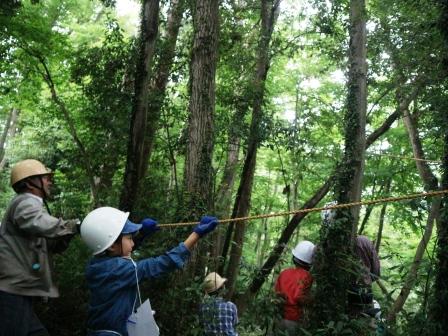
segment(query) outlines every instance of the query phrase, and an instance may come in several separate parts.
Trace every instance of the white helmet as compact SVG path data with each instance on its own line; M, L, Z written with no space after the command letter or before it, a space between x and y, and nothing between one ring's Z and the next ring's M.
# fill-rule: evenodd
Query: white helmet
M124 212L112 207L100 207L90 212L84 219L81 225L80 232L82 239L88 247L92 250L94 255L104 252L108 248L115 242L124 227L129 215L129 212Z
M322 222L324 225L329 226L333 224L336 214L336 213L335 209L324 209L326 210L322 210L321 213ZM334 206L338 204L337 201L333 201L325 204L324 207L330 207Z
M298 243L294 249L292 251L293 256L301 261L302 261L308 264L312 264L315 246L312 242L308 241L305 240Z

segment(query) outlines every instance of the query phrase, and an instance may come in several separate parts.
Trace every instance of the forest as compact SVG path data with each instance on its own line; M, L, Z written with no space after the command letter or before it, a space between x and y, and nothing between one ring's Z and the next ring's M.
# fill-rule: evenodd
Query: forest
M281 271L292 266L291 251L302 239L318 245L310 272L314 280L300 335L445 335L448 324L448 0L126 0L0 0L0 213L2 217L15 193L10 184L11 167L22 159L38 159L55 172L50 208L53 216L81 220L96 207L109 206L130 212L130 219L137 223L148 217L156 219L162 228L133 253L135 260L159 255L183 241L203 215L216 216L220 221L216 230L198 243L185 267L164 277L140 283L142 296L150 299L161 335L204 335L197 311L203 296L202 282L207 273L215 271L226 278L226 297L238 306L239 323L236 328L240 336L271 335L280 312L273 284ZM92 255L78 235L71 240L68 249L54 257L54 273L61 297L35 303L35 311L52 336L85 335L89 295L84 270ZM355 236L364 234L372 241L381 261L381 277L373 283L373 296L381 307L380 328L370 329L365 319L351 318L347 313L347 293L351 279L359 272L354 256ZM330 202L337 201L335 226L323 227L320 211Z

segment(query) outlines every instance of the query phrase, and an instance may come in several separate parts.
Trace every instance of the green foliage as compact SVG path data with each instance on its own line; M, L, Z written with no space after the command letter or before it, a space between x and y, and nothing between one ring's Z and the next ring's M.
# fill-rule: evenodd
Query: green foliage
M115 1L65 0L42 0L38 1L1 1L0 11L0 132L4 129L7 112L13 107L21 110L15 137L7 137L5 166L0 165L0 210L2 214L13 193L8 182L11 164L25 157L38 158L55 170L55 198L50 206L54 214L66 218L81 218L95 205L116 205L122 182L134 82L135 42L122 30L114 13ZM282 1L279 19L273 38L269 76L266 83L262 137L253 189L251 214L274 213L298 208L322 185L342 157L344 124L342 113L346 99L345 75L347 47L348 1L315 2ZM432 1L417 0L401 2L385 0L368 2L368 99L367 134L371 134L396 110L399 99L407 97L415 88L414 80L419 77L426 82L410 109L419 116L419 132L427 158L437 160L442 157L447 107L445 74L446 44L440 7ZM237 135L242 141L240 157L246 151L251 105L255 92L251 84L254 73L259 26L259 1L234 2L223 1L220 9L221 21L216 95L214 173L216 192L223 172L230 135ZM151 215L162 223L169 222L188 210L180 208L188 121L188 82L192 32L191 13L186 9L161 115L149 171L140 188L141 192L134 216L137 220ZM398 293L411 264L427 218L429 200L388 203L381 246L382 278L388 295L374 287L375 297L380 299L384 317ZM413 160L403 159L413 155L402 121L398 120L378 142L368 149L364 179L363 198L376 198L420 192L423 188ZM66 252L57 258L57 277L62 296L48 305L39 305L39 314L52 333L60 335L83 335L87 300L83 269L90 255L77 237ZM198 335L202 332L196 313L202 295L199 277L183 281L186 276L182 271L143 285L144 295L151 298L163 335ZM353 272L353 263L336 243L341 241L343 228L321 235L319 213L312 213L305 218L291 239L274 271L240 320L239 335L262 335L269 329L277 316L272 289L276 273L290 262L288 251L298 241L305 238L325 245L324 236L331 235L335 253L328 256L330 263L340 252L347 262L333 267L334 272ZM395 325L388 328L395 335L418 335L421 329L436 336L438 324L429 318L433 301L431 289L436 275L434 249L437 244L433 236L409 298ZM242 293L274 247L289 218L285 217L248 221L240 276L237 280L237 292ZM363 322L350 320L343 314L335 314L334 310L329 313L329 322L303 332L314 335L362 335ZM164 230L153 237L135 257L157 256L179 242L191 229ZM52 97L44 73L44 65L48 67L58 95L68 110L86 154L82 154L69 131L67 119ZM375 206L365 231L371 238L377 235L380 207ZM92 190L83 155L89 156L98 190L97 199L92 200ZM166 25L167 2L162 1L161 33ZM447 168L431 162L432 170L439 178ZM328 292L335 290L330 278L317 276L316 282L328 281ZM379 186L389 179L392 186L388 195ZM208 264L213 265L218 262L211 256ZM164 41L159 41L156 48L160 51ZM324 201L335 198L329 194Z
M324 335L328 336L345 335L370 336L377 335L375 330L369 327L370 319L369 318L357 320L350 319L344 314L339 320L335 321L331 321L325 326L308 335Z

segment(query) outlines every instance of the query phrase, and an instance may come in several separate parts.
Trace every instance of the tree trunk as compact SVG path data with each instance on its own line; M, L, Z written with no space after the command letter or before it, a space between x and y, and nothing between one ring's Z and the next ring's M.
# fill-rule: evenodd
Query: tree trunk
M372 205L368 205L366 208L364 217L363 218L360 226L358 232L359 235L362 235L364 231L371 214L373 210L374 206Z
M395 300L391 309L390 309L386 319L390 323L395 321L396 315L400 312L404 305L411 291L415 284L417 277L418 270L420 265L428 243L431 237L435 220L439 216L440 202L440 198L435 198L431 205L430 213L428 217L426 225L422 239L420 241L415 254L413 262L409 271L406 276L403 286L398 296Z
M435 198L432 202L430 211L424 233L416 251L413 262L404 282L404 284L389 313L386 319L390 322L394 322L397 314L401 311L416 281L418 269L421 263L422 258L432 233L434 222L438 218L440 206L440 198ZM422 161L424 158L424 153L421 141L419 137L415 119L410 115L408 109L403 110L403 120L407 130L412 147L414 156L416 159L416 166L424 186L425 191L429 192L437 189L438 185L437 177L435 177L426 161Z
M235 113L228 131L227 156L222 178L218 189L216 201L216 210L218 215L223 216L228 216L230 211L232 190L234 185L237 169L239 162L239 157L241 138L238 130L241 129L248 106L247 104L239 104L238 110Z
M143 156L140 169L141 173L141 180L145 176L154 145L155 137L158 128L161 111L166 94L166 86L173 63L178 35L182 19L182 15L185 5L185 0L171 0L167 19L166 30L163 38L159 40L161 44L161 50L158 59L158 63L156 67L154 77L151 79L149 87L148 108L146 131L144 143Z
M151 74L151 66L155 48L155 44L158 32L159 0L144 0L142 7L142 12L139 41L138 58L135 75L135 83L128 147L127 157L122 190L120 197L120 209L131 212L134 208L138 193L138 189L143 172L142 167L144 164L145 155L144 146L147 121L148 101L148 91Z
M358 230L358 235L362 235L364 231L369 219L374 207L373 205L368 205L366 208L364 217L363 218L360 226ZM375 197L377 183L377 179L375 178L372 184L373 184L372 191L372 197ZM383 186L385 185L381 185L380 189L378 193L379 194L381 194Z
M18 117L20 110L15 108L11 108L10 113L9 113L2 133L0 139L0 172L1 172L4 166L5 158L5 153L7 141L15 135L15 130Z
M424 188L426 192L432 191L436 189L438 185L437 179L431 170L427 162L423 161L425 157L421 141L417 131L416 121L413 116L411 116L408 109L403 110L403 121L406 127L412 147L414 156L415 158L420 159L415 161L419 175L424 185Z
M238 131L244 120L245 111L247 106L244 103L244 108L239 109L234 115L231 125L228 131L227 156L222 179L218 189L215 205L216 213L220 218L228 218L232 201L231 198L238 167L241 138ZM221 238L227 236L226 232L233 233L233 226L231 225L225 227L218 227L213 238L216 243L213 252L213 258L218 258L222 253L225 239ZM221 261L218 271L222 274L223 272L222 268L224 265Z
M365 139L366 110L367 106L367 86L366 82L367 74L366 51L366 12L364 0L350 0L350 34L349 57L349 71L348 90L347 109L345 119L345 140L344 167L341 171L337 179L340 186L339 192L336 193L339 202L350 202L359 201L361 197L363 173L364 173ZM360 206L350 208L353 220L352 231L352 235L356 234L356 228L359 216L359 212ZM345 181L349 181L349 185L345 185ZM348 178L346 172L350 172L349 176Z
M434 291L433 301L430 307L429 314L430 325L435 329L427 335L444 335L448 329L448 320L446 316L448 309L448 222L448 197L446 194L442 199L442 210L438 227L437 242L437 255L436 272L433 291ZM442 160L442 190L448 189L448 130L444 127L444 148ZM448 122L447 112L443 110L439 112L442 116L441 120L444 125ZM448 22L448 4L446 7L446 17ZM448 31L447 33L447 41L448 39Z
M375 249L378 254L381 244L382 236L384 225L386 211L387 207L387 203L384 203L381 208L380 212L380 216L378 229L377 236L375 243ZM388 179L386 183L385 190L385 195L389 196L391 185L391 179Z
M185 166L184 182L186 195L185 204L189 210L187 216L194 219L212 207L212 160L214 133L213 119L215 108L215 78L217 58L218 38L218 7L219 1L215 0L211 1L197 0L195 6L193 18L195 31L194 36L190 74L190 93L189 112L188 141Z
M65 103L58 94L52 75L44 57L40 55L30 54L38 60L43 69L43 72L39 71L42 75L44 80L50 91L52 100L62 114L66 123L67 130L73 139L82 157L82 161L84 164L84 168L88 176L93 204L95 204L97 199L97 191L95 179L96 179L94 170L90 156L85 147L78 134L75 123L68 108Z
M179 189L179 183L177 173L177 162L176 155L171 134L168 125L164 122L165 133L166 131L167 145L168 149L167 150L169 155L168 156L170 164L170 175L169 190L167 191L173 190L175 191L176 199L177 203L180 203L181 199ZM166 196L167 198L167 202L169 202L169 198L170 192L168 192Z
M268 220L266 217L266 219L262 221L263 228L262 241L261 249L257 258L257 267L261 267L267 250L268 250L270 238L270 232L268 228Z
M194 5L193 12L194 36L192 50L192 57L190 69L190 94L189 111L188 140L184 171L184 181L183 218L189 220L196 220L202 215L211 209L213 205L212 192L212 161L214 142L214 127L213 120L215 108L215 77L217 62L219 23L219 0L197 0ZM206 250L201 245L193 254L187 270L189 275L201 275L204 267Z
M448 320L446 316L448 309L448 217L448 197L446 194L442 199L442 207L440 223L438 227L437 244L437 258L436 273L434 287L434 299L429 312L429 317L435 329L432 335L444 335L448 329ZM445 51L444 66L445 74L448 72L448 58L446 50L448 45L448 3L443 0L439 0L441 7L441 15L439 21L439 25L446 47ZM448 131L446 126L442 128L443 140L442 175L441 185L444 190L448 189ZM448 121L448 117L446 111L446 105L438 112L440 125L447 125ZM447 79L445 75L445 84Z
M261 221L257 230L257 242L255 246L254 252L256 256L257 264L259 267L264 258L264 254L266 249L266 245L268 238L268 223L269 219L264 217ZM272 199L266 198L266 203L263 209L263 213L271 213L273 207L273 203ZM274 196L277 194L277 189L278 185L275 183L274 188L270 194Z
M345 151L343 161L337 173L335 189L335 195L339 204L359 201L361 197L362 183L364 168L365 145L366 143L365 132L367 97L366 73L367 69L366 58L366 9L364 0L350 0L350 27L348 95L345 118ZM316 313L323 318L315 325L320 325L329 321L337 321L347 312L347 293L355 275L346 268L353 268L350 259L354 258L354 238L356 234L359 215L359 206L336 211L335 224L321 231L321 244L316 255L317 259L314 266L316 283Z
M252 107L252 116L247 151L236 199L232 215L232 218L245 217L249 213L252 188L256 163L257 150L260 143L260 130L262 115L262 105L264 97L265 87L265 82L269 67L269 47L273 29L278 13L280 0L262 0L261 7L261 32L258 47L258 56L256 69L256 73L253 85L254 91L254 99ZM238 273L244 240L245 227L246 222L236 222L233 240L227 272L227 279L228 297L232 297L234 293L236 280Z

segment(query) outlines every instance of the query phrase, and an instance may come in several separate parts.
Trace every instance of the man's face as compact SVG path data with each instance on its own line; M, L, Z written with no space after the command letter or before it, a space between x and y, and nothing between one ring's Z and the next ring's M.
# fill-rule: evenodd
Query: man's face
M44 198L48 198L51 194L51 188L53 184L52 181L52 176L50 175L42 175L44 176L35 177L31 178L31 180L32 184L29 184L30 189L35 193L41 197Z
M52 177L52 175L45 175L41 177L42 183L42 187L44 190L47 197L49 197L51 194L51 188L53 184Z

